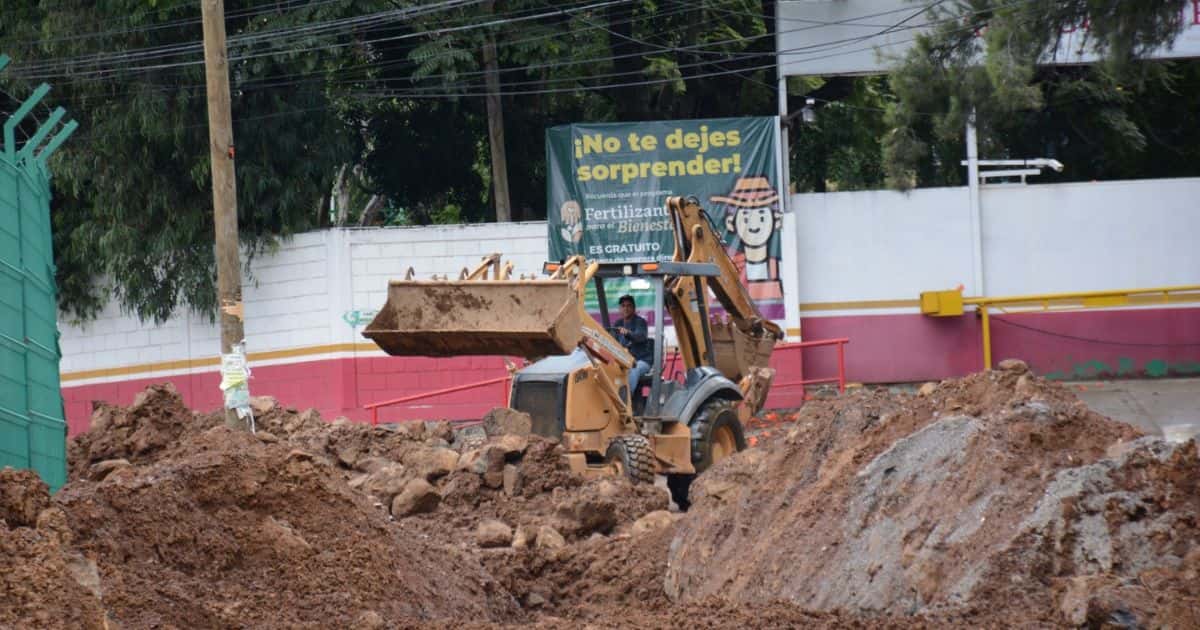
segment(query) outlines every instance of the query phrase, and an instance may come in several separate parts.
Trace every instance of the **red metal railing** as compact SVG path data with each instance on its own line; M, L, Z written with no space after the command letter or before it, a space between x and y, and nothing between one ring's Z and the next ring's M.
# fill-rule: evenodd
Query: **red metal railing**
M839 392L844 392L846 383L845 368L845 344L849 343L849 338L837 338L822 340L806 341L783 344L776 347L776 351L795 349L802 352L805 348L836 346L837 358L837 375L833 377L806 379L781 383L773 383L772 388L779 388L829 383L837 383Z
M845 392L845 358L844 345L851 341L847 338L831 339L779 344L774 351L796 350L801 351L807 348L831 346L836 346L838 368L836 377L809 379L773 384L772 388L779 388L829 383L837 383L839 392ZM476 382L364 405L371 413L371 425L378 425L378 410L382 408L467 390L493 385L502 382L506 383L502 405L508 404L509 383L513 377L510 373L500 377ZM679 357L677 351L670 358L667 370L669 379Z
M509 388L507 384L512 378L511 373L504 376L487 380L403 397L364 405L364 408L371 410L371 424L374 426L378 424L378 410L383 407L393 406L414 401L477 388L504 382L506 383L502 405L507 405Z

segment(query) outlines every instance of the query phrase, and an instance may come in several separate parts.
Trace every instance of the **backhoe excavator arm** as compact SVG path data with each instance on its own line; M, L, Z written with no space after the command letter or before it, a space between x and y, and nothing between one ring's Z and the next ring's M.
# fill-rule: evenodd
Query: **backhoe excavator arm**
M767 365L775 343L783 338L783 331L778 325L762 316L741 280L736 266L727 254L724 244L713 228L704 210L694 197L668 197L666 205L674 227L675 247L674 260L678 262L713 263L721 273L714 278L674 277L667 284L668 294L674 296L667 303L674 321L681 353L687 367L714 366L740 386L748 408L755 412L761 407L774 373ZM708 296L710 290L725 311L727 320L721 321L710 314Z

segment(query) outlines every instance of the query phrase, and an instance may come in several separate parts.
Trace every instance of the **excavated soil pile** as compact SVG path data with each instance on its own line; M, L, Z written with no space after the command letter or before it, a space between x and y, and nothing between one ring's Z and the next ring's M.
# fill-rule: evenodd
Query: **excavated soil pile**
M350 487L342 474L318 455L220 426L183 438L151 464L119 467L99 481L72 481L55 497L66 513L78 548L98 562L106 608L118 623L132 627L256 627L310 624L344 627L376 617L393 624L403 620L459 616L499 620L516 611L510 599L472 558L454 549L404 537L368 497Z
M438 619L487 623L523 622L580 598L590 600L588 583L604 593L598 603L661 595L662 562L673 521L665 490L614 479L586 481L570 473L557 443L528 434L528 419L505 409L489 415L483 427L460 431L441 421L382 427L323 420L314 412L285 409L269 399L255 399L256 436L224 428L221 414L192 414L171 386L155 386L142 393L131 407L97 406L92 429L70 445L72 480L55 499L70 523L76 549L97 560L104 607L116 622L129 627L208 627L285 625L414 625ZM629 575L628 544L652 533L659 535L654 557L636 558L646 569ZM528 565L535 567L540 579L519 580Z
M152 461L165 449L177 443L183 435L197 432L222 423L219 416L203 416L188 409L174 386L168 383L151 386L139 393L130 407L121 407L101 402L95 403L88 431L68 442L68 476L71 480L107 475L107 467L91 470L99 462L142 463Z
M558 444L529 434L528 416L500 408L480 426L459 430L439 421L374 427L283 408L270 399L254 399L257 435L226 430L220 414L195 415L169 386L151 387L128 408L97 406L92 429L69 446L71 482L52 501L27 478L0 474L0 566L4 571L0 627L218 627L489 628L529 624L542 628L900 627L1114 625L1200 627L1200 468L1195 443L1171 445L1094 414L1064 389L1036 378L1017 362L1004 369L924 387L917 397L862 389L840 398L819 400L751 427L760 444L699 477L693 487L694 508L686 516L668 511L667 491L614 478L586 481L569 473Z
M1093 413L1063 388L1032 376L1021 362L1006 362L1003 369L927 386L915 397L868 390L806 406L786 439L728 460L697 480L693 488L695 506L680 525L669 555L665 589L672 598L686 602L715 596L746 603L782 598L810 610L909 618L916 624L1058 625L1103 622L1197 627L1200 608L1195 581L1200 541L1200 474L1194 442L1178 445L1141 437L1136 430Z
M101 602L95 565L71 548L72 536L62 509L52 506L47 486L31 471L6 468L0 471L0 628L80 628L97 629L105 627L105 614Z

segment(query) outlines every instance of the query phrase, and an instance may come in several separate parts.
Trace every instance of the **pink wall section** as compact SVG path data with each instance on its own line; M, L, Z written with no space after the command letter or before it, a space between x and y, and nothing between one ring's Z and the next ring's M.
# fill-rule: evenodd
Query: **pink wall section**
M493 379L507 374L502 357L462 357L450 359L411 357L363 357L255 367L252 371L251 390L252 394L273 396L285 405L298 408L315 407L327 420L344 415L354 420L367 421L371 415L364 405ZM70 435L87 430L94 399L122 405L129 405L137 393L150 384L171 381L191 408L203 411L216 410L221 404L217 373L136 379L121 382L63 388ZM380 409L380 421L387 422L408 419L477 419L494 407L506 404L507 394L503 382ZM799 380L800 361L799 352L785 350L776 354L771 363L780 372L777 381ZM787 388L773 393L767 403L774 407L792 407L800 405L801 388Z
M992 317L993 362L1008 358L1023 358L1037 374L1060 379L1080 379L1110 377L1151 377L1200 375L1200 308L1021 313ZM875 383L935 380L972 373L982 368L981 329L979 319L970 314L961 317L939 318L905 314L901 315L814 317L803 319L805 339L848 337L852 340L846 349L848 380ZM814 351L806 355L806 368L812 372L827 372L833 369L833 354Z
M1025 359L1037 373L1055 378L1144 377L1200 374L1200 308L1026 314L1003 316L992 325L994 361L1015 357ZM362 357L254 367L251 393L274 396L286 405L298 408L316 407L326 419L344 415L354 420L368 420L366 404L493 379L506 374L503 357L463 357L447 359L408 357ZM852 340L846 347L847 379L852 382L882 383L933 380L964 375L981 369L980 325L976 317L934 318L906 314L807 318L802 323L806 340L848 337ZM217 373L198 374L63 388L70 434L86 431L93 399L128 405L147 384L173 381L190 407L208 412L221 406ZM380 420L478 418L507 399L502 383L382 409ZM836 376L837 370L834 347L800 349L780 347L772 357L777 383ZM789 408L801 405L801 387L775 388L767 400L768 408Z

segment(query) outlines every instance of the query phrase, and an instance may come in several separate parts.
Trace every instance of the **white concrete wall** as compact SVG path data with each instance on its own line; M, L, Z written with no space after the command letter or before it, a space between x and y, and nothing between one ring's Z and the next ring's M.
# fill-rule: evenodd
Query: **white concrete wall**
M329 346L328 352L269 360L276 363L345 355L344 344L368 344L360 335L362 327L385 302L388 279L401 277L410 265L421 279L438 273L456 276L463 267L475 267L482 255L497 250L515 263L515 273L539 273L547 255L545 222L440 227L331 230L302 234L283 244L277 252L255 258L243 280L248 350L252 353ZM96 320L79 326L60 322L63 374L120 367L213 358L219 351L219 328L205 318L183 311L162 324L141 321L110 303ZM213 365L195 367L164 365L152 371L155 376L215 370ZM66 387L129 377L116 375L67 380Z
M982 188L983 262L987 293L997 295L1135 288L1200 283L1200 178L1084 183L1047 186L987 186Z
M418 278L426 279L435 274L457 277L464 267L475 268L484 255L495 252L503 254L505 260L514 262L514 275L539 274L548 255L547 230L545 221L524 223L347 230L345 235L350 261L351 304L348 310L357 310L361 313L374 312L385 303L389 279L402 278L410 266Z
M993 296L1200 284L1200 178L1045 185L991 185L982 187L981 200L984 293ZM800 304L884 300L916 300L922 291L963 287L965 295L979 295L974 283L968 188L918 189L907 193L872 191L793 195L792 202L799 227L796 263L799 280L796 295ZM871 310L875 313L914 312L912 307ZM841 314L858 309L822 310L821 315Z
M1185 179L1054 185L984 187L982 196L984 286L988 295L1200 284L1200 179ZM244 286L250 352L329 346L334 356L349 344L363 344L361 328L385 302L387 282L412 266L419 278L441 273L456 276L463 267L474 267L482 255L498 250L515 263L515 273L538 273L548 254L545 223L333 230L298 235L273 254L256 258ZM795 213L786 217L782 275L788 307L787 328L795 328L802 317L864 311L851 307L838 310L800 311L801 304L917 299L921 291L953 288L961 283L969 296L975 294L968 194L965 187L900 192L880 191L795 195L791 201ZM109 304L98 319L80 327L61 323L64 375L127 366L214 358L219 344L216 325L185 312L159 326L141 322ZM193 368L179 364L156 367L154 375L214 370L212 366ZM64 386L124 378L118 375L77 376ZM916 311L909 305L865 311L874 314ZM297 358L276 358L274 362L318 359L310 354Z
M798 219L798 254L795 260L798 282L796 302L815 303L916 298L922 290L953 287L964 283L969 294L972 290L971 240L967 188L919 189L911 192L872 191L793 195L791 206Z

